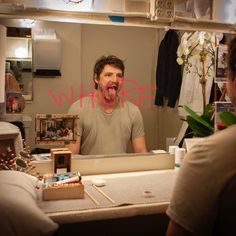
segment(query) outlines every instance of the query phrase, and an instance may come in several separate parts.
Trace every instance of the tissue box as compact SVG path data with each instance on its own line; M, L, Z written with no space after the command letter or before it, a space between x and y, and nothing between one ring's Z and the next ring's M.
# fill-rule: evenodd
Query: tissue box
M84 186L81 180L81 177L79 173L64 173L62 174L48 174L44 175L43 179L42 194L42 199L45 200L54 200L69 199L73 199L84 198Z

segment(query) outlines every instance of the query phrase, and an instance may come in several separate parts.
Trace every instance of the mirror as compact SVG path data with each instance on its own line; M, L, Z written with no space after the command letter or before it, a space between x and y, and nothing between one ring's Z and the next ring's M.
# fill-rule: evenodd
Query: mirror
M33 97L33 87L32 89L33 79L31 69L31 61L11 60L7 59L6 62L6 67L10 69L7 69L7 71L11 71L12 72L17 82L25 100L26 101L32 101Z
M34 97L33 101L25 106L24 112L28 114L34 119L37 114L66 114L72 102L80 98L82 91L84 95L91 93L89 89L93 89L93 81L91 77L95 60L102 55L113 54L117 55L125 60L126 71L125 73L127 80L126 85L127 87L125 95L127 99L131 98L134 102L138 103L143 115L144 125L148 150L165 149L165 138L175 136L179 130L181 123L176 110L165 108L158 108L153 105L153 97L156 94L152 87L155 87L156 54L158 45L166 32L155 28L143 27L128 27L108 25L84 24L76 24L65 22L61 22L41 21L37 20L31 30L38 29L54 29L59 37L62 41L62 76L58 79L50 78L46 80L39 77L34 77ZM33 149L39 146L35 141L35 123L33 121L30 129L30 136L28 145ZM39 147L48 148L46 145ZM94 35L96 35L96 42L94 36Z
M17 82L25 100L28 101L32 101L33 97L33 87L32 64L32 52L31 33L28 29L24 30L24 28L17 28L7 27L7 39L6 62L6 71L12 74Z
M166 137L176 137L180 129L182 122L176 110L166 107L154 107L152 97L156 92L151 88L155 87L155 77L157 54L158 47L166 32L160 29L145 27L128 27L108 25L82 24L76 24L65 22L54 22L46 21L36 21L33 29L54 29L59 37L62 41L63 50L62 59L62 76L58 79L48 79L34 78L35 87L34 94L34 99L32 103L26 105L24 112L30 114L33 120L37 114L50 114L67 113L71 103L80 98L81 94L89 94L92 81L91 75L94 63L98 57L104 54L106 55L111 53L119 56L125 59L126 70L125 74L127 79L127 90L125 96L139 102L143 117L147 142L148 150L166 149ZM35 140L35 123L30 127L31 136L29 145L32 149L36 147ZM140 91L143 97L138 96Z

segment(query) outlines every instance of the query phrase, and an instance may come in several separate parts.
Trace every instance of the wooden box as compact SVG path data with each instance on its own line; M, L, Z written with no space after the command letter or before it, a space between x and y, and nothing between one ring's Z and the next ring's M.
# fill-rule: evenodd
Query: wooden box
M59 150L55 151L51 151L51 156L53 161L54 173L65 172L70 172L71 170L71 158L72 154L71 151L67 150Z
M42 199L45 200L54 200L71 199L84 198L84 186L82 182L81 181L81 177L79 173L66 173L62 174L50 174L44 175L42 190Z
M53 200L72 199L77 199L84 198L84 186L81 182L79 183L75 183L63 184L56 187L51 187L43 188L43 192L42 197L43 195L43 200Z

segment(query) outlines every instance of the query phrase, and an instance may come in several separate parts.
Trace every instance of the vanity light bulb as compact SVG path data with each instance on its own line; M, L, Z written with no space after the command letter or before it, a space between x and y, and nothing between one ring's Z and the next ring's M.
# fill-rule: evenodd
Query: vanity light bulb
M26 49L22 47L18 47L20 48L16 48L15 51L15 57L20 58L26 58L28 55L28 53Z

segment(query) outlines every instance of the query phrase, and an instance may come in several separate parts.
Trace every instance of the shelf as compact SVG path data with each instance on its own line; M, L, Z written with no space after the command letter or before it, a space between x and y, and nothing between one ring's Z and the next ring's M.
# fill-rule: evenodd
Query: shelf
M20 19L24 18L38 20L44 20L64 22L83 23L111 25L135 26L140 27L147 27L164 29L168 29L170 28L178 30L189 30L193 31L197 30L202 31L200 30L228 33L232 34L236 32L236 28L235 25L211 20L203 19L204 20L198 19L185 17L175 16L168 18L153 18L150 12L141 12L133 11L135 12L115 11L97 11L93 10L85 12L65 11L52 10L36 8L26 8L23 10L10 10L0 13L0 18L15 19ZM117 16L124 16L124 22L122 23L112 22L108 17L112 15Z

